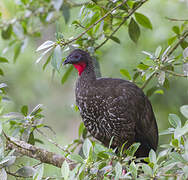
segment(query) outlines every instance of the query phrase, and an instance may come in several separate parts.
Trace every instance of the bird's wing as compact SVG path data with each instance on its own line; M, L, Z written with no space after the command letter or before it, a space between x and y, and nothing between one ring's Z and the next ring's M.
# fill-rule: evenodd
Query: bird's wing
M137 122L138 125L137 126L136 131L138 140L143 141L147 141L147 143L150 147L148 148L152 149L151 148L155 150L157 149L158 141L158 130L156 121L151 104L147 97L145 97L145 103L144 110L141 116L140 121Z
M113 107L114 105L113 113L116 114L117 120L121 120L122 130L124 129L124 133L122 131L121 135L121 138L124 139L124 135L126 137L129 133L127 132L131 132L129 137L131 143L138 141L149 146L148 149L152 149L156 150L158 142L158 131L156 122L152 107L148 99L144 94L141 89L132 83L126 81L126 82L122 83L113 90L115 95L113 100L112 101L111 107ZM128 126L130 128L127 130Z

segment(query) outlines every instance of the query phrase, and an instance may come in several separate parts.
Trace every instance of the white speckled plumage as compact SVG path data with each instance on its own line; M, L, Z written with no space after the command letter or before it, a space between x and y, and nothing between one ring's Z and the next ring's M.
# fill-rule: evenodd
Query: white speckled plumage
M76 103L80 111L81 116L84 123L90 134L100 141L105 145L108 146L111 139L113 137L112 147L121 147L122 144L127 141L127 146L128 146L135 142L140 142L141 145L136 155L140 157L148 155L149 151L151 148L155 150L157 149L158 139L158 131L156 122L152 107L148 99L144 94L141 89L134 84L128 81L120 79L106 78L96 78L94 69L91 58L88 53L81 50L74 50L70 55L70 57L78 54L87 65L86 67L79 77L77 81L75 90L76 98Z

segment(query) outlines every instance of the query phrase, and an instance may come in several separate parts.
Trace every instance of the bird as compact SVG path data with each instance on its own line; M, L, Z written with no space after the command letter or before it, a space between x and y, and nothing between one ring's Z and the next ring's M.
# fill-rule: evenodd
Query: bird
M79 75L76 84L75 92L76 104L77 105L84 124L89 133L95 138L101 142L104 146L109 147L109 143L111 143L111 148L116 149L120 149L124 143L126 148L130 147L134 143L141 143L135 154L136 157L147 157L151 149L155 151L157 150L158 142L158 129L156 120L150 101L144 93L138 86L131 82L123 79L113 78L105 78L101 77L97 78L95 73L95 69L92 58L89 53L81 49L74 49L66 58L62 65L71 64L77 69Z

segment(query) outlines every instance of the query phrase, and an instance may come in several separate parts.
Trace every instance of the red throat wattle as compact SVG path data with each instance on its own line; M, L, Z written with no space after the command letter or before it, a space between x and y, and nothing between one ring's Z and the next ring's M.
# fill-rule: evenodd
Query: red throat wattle
M86 63L84 62L80 62L76 64L73 64L74 66L78 71L79 77L81 74L84 70L86 66Z

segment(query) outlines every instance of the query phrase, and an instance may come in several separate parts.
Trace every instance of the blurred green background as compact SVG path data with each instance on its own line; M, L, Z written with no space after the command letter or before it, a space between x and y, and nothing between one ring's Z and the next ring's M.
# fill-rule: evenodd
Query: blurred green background
M69 24L65 24L64 19L60 18L59 22L43 28L42 33L42 37L38 38L29 38L28 41L29 45L24 52L21 53L15 65L12 61L12 52L10 49L5 55L11 62L7 65L3 65L5 76L0 79L1 82L5 82L8 86L8 93L11 100L7 105L10 111L18 111L22 105L28 104L30 108L32 108L39 103L44 104L45 124L51 126L57 134L58 142L65 145L77 137L79 124L81 120L79 113L74 110L75 99L74 94L74 88L77 75L76 69L68 80L63 86L61 83L61 78L64 72L67 67L62 67L59 73L54 74L56 75L52 79L52 68L50 65L44 72L42 69L42 65L45 61L44 60L39 64L34 64L39 55L35 51L38 46L47 40L55 40L56 25L59 24L61 30L65 37L74 36L75 28ZM178 24L178 22L169 21L166 17L181 19L188 19L188 1L172 0L154 0L146 3L139 11L148 16L152 22L153 30L141 29L141 37L136 45L129 39L127 26L124 26L116 35L121 41L120 45L110 41L103 47L101 49L101 53L97 55L101 66L102 75L106 77L118 77L123 78L119 71L121 68L125 68L133 75L133 69L137 67L135 66L146 56L140 52L144 50L152 52L160 45L163 47L167 47L167 39L173 35L171 29L173 26ZM181 105L188 104L188 86L187 79L175 78L174 77L170 79L170 89L168 90L164 89L165 95L154 94L151 98L150 97L157 120L160 131L168 127L168 113L177 113L183 118L179 112L179 108ZM11 19L16 12L13 0L0 0L0 9L3 13L4 18ZM76 19L78 15L80 8L75 8L71 10L71 19ZM1 55L8 42L4 41L0 38L0 55ZM163 136L160 139L160 143L165 140ZM177 51L183 51L180 47ZM149 85L145 90L146 90L151 86Z

